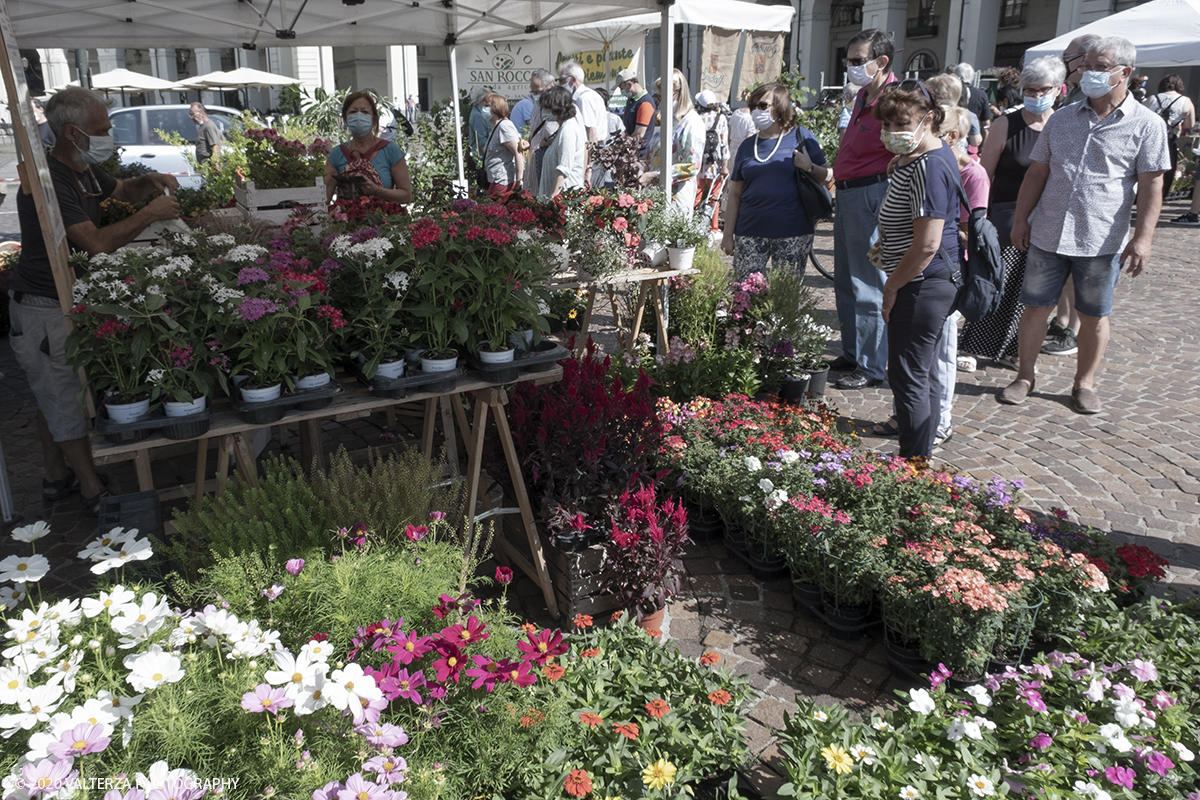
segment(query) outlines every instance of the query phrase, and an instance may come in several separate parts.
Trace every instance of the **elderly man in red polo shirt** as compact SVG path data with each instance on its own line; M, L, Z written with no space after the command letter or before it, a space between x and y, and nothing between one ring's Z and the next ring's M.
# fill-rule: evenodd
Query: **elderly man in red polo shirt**
M894 154L887 151L881 140L881 123L872 116L873 106L885 87L896 80L890 70L895 45L890 35L879 29L869 29L856 34L848 43L846 62L851 83L862 87L855 98L848 127L844 131L834 168L837 196L837 213L834 220L835 272L834 279L836 306L841 330L843 354L830 364L833 370L852 370L834 383L839 389L859 389L883 382L888 357L885 325L881 313L885 275L870 263L867 254L878 211L887 187L887 167Z

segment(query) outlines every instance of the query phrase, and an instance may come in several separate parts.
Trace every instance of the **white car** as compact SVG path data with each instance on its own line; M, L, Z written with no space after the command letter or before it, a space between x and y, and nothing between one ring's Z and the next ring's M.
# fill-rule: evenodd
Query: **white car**
M157 172L174 174L182 187L199 188L203 179L194 172L180 149L166 144L154 133L157 129L177 133L194 145L197 127L189 116L190 104L173 104L115 108L109 111L115 146L122 148L122 161L139 163ZM209 105L207 112L210 118L225 134L232 125L240 124L242 114L233 108Z

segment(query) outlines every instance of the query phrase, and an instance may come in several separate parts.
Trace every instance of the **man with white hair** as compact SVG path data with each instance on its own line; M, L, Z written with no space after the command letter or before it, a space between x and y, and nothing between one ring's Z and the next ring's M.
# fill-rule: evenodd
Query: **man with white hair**
M592 152L591 145L600 141L607 136L607 106L597 93L585 85L585 72L577 62L569 61L562 65L558 82L572 92L574 101L587 134L587 141L589 145L586 156L584 181L586 185L593 185Z
M94 469L85 416L77 397L81 386L76 371L66 363L65 342L68 332L33 196L21 191L16 198L23 247L10 283L11 346L37 402L37 426L44 457L43 499L53 502L81 491L84 512L96 516L103 487ZM152 222L179 218L178 201L164 191L178 189L176 178L154 172L132 180L115 179L96 166L110 158L114 148L107 106L98 95L75 86L56 93L45 105L46 117L57 139L46 160L70 249L92 256L112 252L130 243ZM157 195L146 207L121 221L100 228L100 203L107 198L136 203Z
M980 89L974 85L976 71L969 63L960 63L954 67L953 73L963 81L963 90L959 105L974 113L978 119L981 128L985 133L992 116L991 106L986 94Z
M1077 365L1070 405L1079 414L1096 414L1103 409L1093 384L1107 344L1113 293L1123 265L1132 278L1144 271L1150 258L1152 237L1162 207L1162 172L1169 168L1166 127L1161 117L1137 102L1127 87L1136 62L1136 49L1127 39L1107 36L1088 49L1082 58L1080 86L1088 101L1065 107L1050 117L1030 154L1031 163L1020 188L1011 235L1014 246L1029 251L1020 300L1026 307L1019 325L1019 371L1016 379L997 396L1000 402L1017 406L1034 390L1036 360L1047 331L1047 319L1069 277L1073 278L1076 308L1080 318ZM1131 210L1136 195L1137 225L1130 238ZM1037 214L1030 224L1030 216L1036 206Z

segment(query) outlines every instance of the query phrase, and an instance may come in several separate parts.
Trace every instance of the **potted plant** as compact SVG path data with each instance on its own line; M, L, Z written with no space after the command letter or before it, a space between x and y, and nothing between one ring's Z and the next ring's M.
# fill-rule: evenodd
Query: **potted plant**
M644 485L636 489L626 489L621 495L611 516L611 535L605 545L606 565L605 589L615 594L629 613L635 615L641 625L649 630L658 630L667 600L681 589L681 580L685 573L682 558L685 545L691 541L688 535L687 514L680 502L670 497L660 503L654 485Z
M546 318L552 333L558 330L577 331L581 329L582 318L586 310L587 304L586 293L580 289L564 289L548 292L545 308L541 309Z
M675 270L691 269L697 247L708 242L708 231L695 214L682 211L671 203L659 203L650 225L650 237L667 248L670 269Z
M189 337L181 335L163 344L155 356L156 368L150 371L150 380L155 388L155 394L163 396L165 416L172 417L186 416L204 411L207 406L207 399L214 389L214 378L211 366L202 358L196 342Z
M571 246L571 256L576 267L586 274L599 278L631 269L644 240L648 238L654 209L659 205L656 193L600 190L573 190L563 193L561 200L564 206L567 221L565 235Z

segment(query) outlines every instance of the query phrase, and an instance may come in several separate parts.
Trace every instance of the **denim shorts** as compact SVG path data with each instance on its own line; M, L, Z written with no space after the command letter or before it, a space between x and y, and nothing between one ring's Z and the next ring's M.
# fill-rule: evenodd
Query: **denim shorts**
M1045 251L1031 245L1028 251L1023 285L1020 294L1020 302L1029 307L1050 307L1056 305L1068 278L1074 278L1075 306L1079 313L1092 317L1106 317L1111 314L1113 294L1120 274L1120 254L1085 257L1066 256Z

